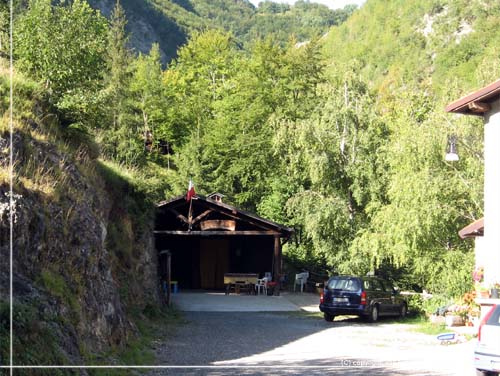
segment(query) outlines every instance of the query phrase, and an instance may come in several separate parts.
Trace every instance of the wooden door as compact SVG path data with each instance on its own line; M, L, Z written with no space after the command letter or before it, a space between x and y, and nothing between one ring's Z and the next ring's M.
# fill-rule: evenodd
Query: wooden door
M200 287L203 289L220 289L224 288L224 282L223 278L224 274L228 272L229 259L229 241L224 239L202 239L200 242Z

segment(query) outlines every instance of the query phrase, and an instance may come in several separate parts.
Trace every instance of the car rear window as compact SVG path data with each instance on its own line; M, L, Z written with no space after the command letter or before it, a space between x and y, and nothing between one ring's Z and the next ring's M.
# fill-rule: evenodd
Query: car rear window
M353 291L351 292L358 291L360 288L360 283L358 279L354 278L332 278L328 283L327 287L330 289L338 289L346 291Z
M497 305L495 309L489 318L486 324L489 325L500 326L500 305Z

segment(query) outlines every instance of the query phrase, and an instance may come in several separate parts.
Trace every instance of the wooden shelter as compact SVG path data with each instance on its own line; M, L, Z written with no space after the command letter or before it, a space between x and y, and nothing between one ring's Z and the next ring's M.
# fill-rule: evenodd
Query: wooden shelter
M156 247L159 252L166 250L170 251L171 261L172 280L178 281L180 288L195 289L224 289L224 273L256 273L261 277L267 272L271 272L273 280L279 283L282 271L282 245L291 237L292 229L236 208L222 202L220 194L213 194L207 197L196 195L189 201L183 196L160 202L157 206L155 231Z

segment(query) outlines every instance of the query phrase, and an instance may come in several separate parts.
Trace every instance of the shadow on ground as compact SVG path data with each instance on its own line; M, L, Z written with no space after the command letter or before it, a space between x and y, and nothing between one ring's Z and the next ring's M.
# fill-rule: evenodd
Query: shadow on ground
M268 352L325 330L335 327L353 326L359 328L368 324L359 318L347 318L329 323L323 320L319 314L302 313L240 312L185 312L186 325L180 327L176 334L156 349L159 362L162 366L175 366L176 368L156 369L148 374L153 375L303 375L321 375L330 374L353 375L405 375L409 374L391 367L391 364L375 363L373 359L357 358L315 358L309 355L307 359L282 359L277 362L273 360L257 360L257 363L241 359ZM211 368L197 368L197 366L212 366L223 361L231 361L230 365L223 365Z
M235 368L228 368L222 367L215 369L203 369L199 368L187 369L182 369L178 368L174 369L155 370L151 375L158 375L207 376L236 376L240 375L244 376L271 375L281 376L292 375L308 375L312 376L335 375L358 376L365 375L376 376L399 375L414 375L414 372L407 372L395 371L394 369L381 367L339 367L323 366L315 364L308 366L302 366L286 367L282 366L270 368L262 367L251 369L247 367Z

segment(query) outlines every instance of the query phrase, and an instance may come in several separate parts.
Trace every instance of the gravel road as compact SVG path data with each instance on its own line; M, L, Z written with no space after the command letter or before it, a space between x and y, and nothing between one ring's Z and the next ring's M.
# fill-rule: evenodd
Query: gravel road
M473 375L472 359L473 341L447 346L440 345L435 337L411 331L410 325L383 320L375 324L370 324L358 319L345 319L329 323L316 316L305 313L237 312L184 312L185 321L166 342L158 341L156 348L158 364L173 368L159 368L149 372L149 376L170 375L322 375L329 374L354 375Z

